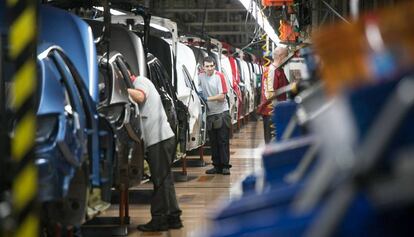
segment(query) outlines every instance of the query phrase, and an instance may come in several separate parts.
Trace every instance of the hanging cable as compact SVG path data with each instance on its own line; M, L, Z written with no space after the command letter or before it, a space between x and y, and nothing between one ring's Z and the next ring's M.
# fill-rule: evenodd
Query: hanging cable
M106 70L109 79L112 76L110 70L109 56L110 54L110 41L111 33L110 29L111 19L110 9L108 0L102 0L101 3L103 7L104 24L103 31L102 46L106 51Z
M247 48L251 46L252 45L259 43L263 41L261 38L259 38L260 33L260 27L264 28L263 24L262 26L261 26L257 24L256 23L253 35L251 41L240 49L242 51ZM253 1L250 1L249 9L247 10L246 15L245 22L245 26L247 26L247 22L249 14L254 14L249 12L253 12ZM230 56L234 56L237 52L235 52ZM261 10L259 13L262 14ZM258 38L260 39L256 40Z
M203 38L205 38L204 33L205 24L207 12L207 6L208 0L205 0L205 3L203 17L202 25L201 34Z
M347 23L349 24L351 23L342 16L331 6L325 1L324 0L322 1L326 6L327 7L337 16L342 20Z

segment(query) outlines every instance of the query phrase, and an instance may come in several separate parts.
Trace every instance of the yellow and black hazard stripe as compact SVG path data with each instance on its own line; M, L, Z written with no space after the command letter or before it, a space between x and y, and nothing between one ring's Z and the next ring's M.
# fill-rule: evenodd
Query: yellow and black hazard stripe
M36 166L34 165L33 152L36 128L36 121L34 107L34 98L36 87L36 48L37 26L37 1L29 0L6 0L6 4L8 16L7 58L12 68L10 76L11 82L9 104L9 108L12 112L13 126L13 130L10 140L10 148L9 153L13 169L11 184L12 206L13 210L12 214L15 221L14 228L8 233L12 236L20 237L39 236L39 219L36 205L38 178Z
M266 67L270 65L271 61L269 58L270 49L269 44L269 38L267 34L264 34L261 36L261 40L266 40L265 44L262 47L264 53L263 56L264 61L265 61L263 66Z

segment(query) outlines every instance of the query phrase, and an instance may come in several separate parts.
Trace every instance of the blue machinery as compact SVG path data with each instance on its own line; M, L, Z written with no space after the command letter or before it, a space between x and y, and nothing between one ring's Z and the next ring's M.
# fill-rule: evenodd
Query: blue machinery
M413 193L408 191L412 169L404 166L413 162L410 148L414 143L414 128L411 124L414 118L414 96L409 91L414 88L414 78L408 73L388 81L349 92L340 100L323 104L319 93L303 92L295 114L290 111L295 102L275 106L275 123L279 128L288 123L282 119L289 112L293 117L306 115L305 123L312 135L294 136L266 147L263 156L265 190L261 193L251 192L223 209L215 218L215 228L212 236L369 236L407 236L411 232L409 223L412 218L412 209ZM318 110L313 110L312 105L319 102ZM401 199L392 198L396 192ZM342 132L341 127L348 129Z
M255 190L255 178L250 176L244 181L245 195L238 200L232 202L214 217L214 229L210 236L319 236L409 236L413 232L410 223L413 219L414 194L410 187L413 176L413 163L414 127L412 123L414 119L414 78L411 70L407 70L377 82L344 92L339 96L332 99L327 98L319 82L299 94L294 101L277 103L275 107L273 121L277 128L276 132L277 142L266 147L263 154L264 178L264 188L259 194Z

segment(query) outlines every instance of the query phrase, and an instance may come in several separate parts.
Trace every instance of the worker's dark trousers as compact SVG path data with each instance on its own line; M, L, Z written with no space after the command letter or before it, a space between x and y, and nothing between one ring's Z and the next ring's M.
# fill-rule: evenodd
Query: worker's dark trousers
M213 166L220 170L224 168L231 168L231 165L229 163L230 156L229 143L229 135L231 123L230 117L227 111L223 113L225 122L222 123L222 127L217 129L211 128L208 132L211 148Z
M271 127L272 122L271 121L271 116L266 115L262 115L263 119L264 136L265 144L271 143L270 142L272 138Z
M171 167L175 154L176 147L175 146L175 139L173 136L172 138L165 140L150 146L147 148L148 154L147 160L150 168L152 183L153 181L154 190L151 202L151 211L152 219L159 220L170 217L179 217L182 212L179 207L177 202Z

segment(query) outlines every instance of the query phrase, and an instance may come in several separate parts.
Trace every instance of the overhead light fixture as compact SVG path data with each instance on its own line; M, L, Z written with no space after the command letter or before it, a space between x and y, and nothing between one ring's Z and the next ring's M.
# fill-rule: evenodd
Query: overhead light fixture
M126 15L126 13L113 9L110 9L110 14L113 15L117 16L120 15ZM93 8L94 8L100 11L104 11L103 7L94 6Z
M167 28L165 27L154 23L150 23L150 27L151 27L158 30L165 32L172 32ZM137 24L141 25L144 25L144 22L140 22Z
M258 7L256 2L251 0L239 0L246 9L256 20L258 24L266 33L269 37L277 46L281 46L284 47L284 45L280 44L280 40L275 31L268 21L259 7Z

